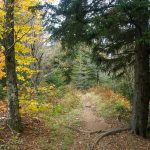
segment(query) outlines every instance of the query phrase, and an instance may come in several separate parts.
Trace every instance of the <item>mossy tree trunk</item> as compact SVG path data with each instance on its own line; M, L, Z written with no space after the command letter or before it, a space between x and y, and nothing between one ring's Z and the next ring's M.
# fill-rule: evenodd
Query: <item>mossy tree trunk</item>
M4 25L5 29L5 35L4 42L5 52L6 78L7 89L8 103L8 117L7 124L12 131L15 132L20 132L21 130L21 118L19 112L19 104L18 97L17 78L16 72L15 53L15 48L14 29L14 5L15 1L13 0L5 0L5 10L6 8L5 23Z

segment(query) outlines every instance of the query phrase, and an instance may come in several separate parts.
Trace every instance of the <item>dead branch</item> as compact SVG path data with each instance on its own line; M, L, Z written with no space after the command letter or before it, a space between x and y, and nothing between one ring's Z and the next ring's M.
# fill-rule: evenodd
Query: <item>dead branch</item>
M65 128L75 131L79 133L86 133L91 134L91 132L89 131L82 130L69 126L64 126Z
M100 133L107 132L103 130L93 131L94 132L90 131L82 130L69 126L63 126L66 128L70 129L79 133L86 133L91 135L94 134L98 134Z
M100 134L100 136L96 141L94 145L92 146L91 150L94 150L98 144L101 139L107 136L116 134L124 131L128 131L131 130L131 127L126 127L126 128L112 129L106 131Z
M97 131L90 132L91 136L93 134L99 134L107 131L103 130L99 130Z

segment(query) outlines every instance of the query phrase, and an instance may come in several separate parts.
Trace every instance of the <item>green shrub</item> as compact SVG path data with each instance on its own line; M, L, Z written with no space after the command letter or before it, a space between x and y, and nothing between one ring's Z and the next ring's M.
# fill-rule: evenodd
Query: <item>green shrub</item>
M51 74L46 77L46 83L50 84L54 84L57 88L58 87L65 85L65 81L63 73L60 69L59 71L57 71Z
M62 113L64 109L64 106L60 104L56 105L53 107L52 115L55 116L56 116Z
M111 77L105 74L101 73L100 78L100 85L108 87L110 87L114 92L119 93L124 96L129 100L131 101L133 98L133 82L132 80L127 78L128 77L117 77L113 76Z
M3 86L0 84L0 100L3 100L6 96L6 91L5 91Z
M121 114L126 112L127 110L120 100L118 99L119 100L115 100L114 107L116 111L116 112L121 113Z
M104 117L105 118L112 118L112 117L120 119L124 121L128 121L130 117L131 111L131 105L130 103L125 97L118 93L112 92L114 91L110 89L112 88L104 87L96 87L98 88L94 88L90 90L94 93L92 93L89 95L91 98L96 108L96 110L100 116Z
M114 81L114 86L113 84L112 88L115 92L119 92L121 95L125 96L128 100L132 100L133 96L133 87L132 83L130 83L124 80L122 81L115 80L117 81Z
M66 88L63 86L61 86L56 89L56 94L57 98L60 98L64 97L64 96L66 92Z

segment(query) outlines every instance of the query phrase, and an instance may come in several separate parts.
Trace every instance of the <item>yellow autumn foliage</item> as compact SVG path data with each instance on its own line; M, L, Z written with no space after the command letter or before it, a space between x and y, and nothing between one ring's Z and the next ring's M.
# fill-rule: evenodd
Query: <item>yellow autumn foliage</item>
M0 79L2 79L5 75L4 69L5 65L5 58L3 53L4 52L0 50Z
M49 103L43 103L43 104L38 102L37 100L30 100L32 101L26 100L20 100L20 109L21 107L20 112L22 115L26 114L33 115L37 115L38 113L45 112L52 108L52 105Z
M27 0L29 1L21 0L16 0L15 3L15 10L14 14L15 20L15 42L16 40L15 46L15 50L16 54L15 56L17 64L16 68L18 80L19 95L20 107L20 112L23 114L36 114L42 111L46 111L52 107L51 103L50 102L46 103L44 100L43 96L46 98L50 97L49 94L54 95L55 91L55 87L53 85L51 86L40 85L36 90L32 87L31 86L31 79L33 75L39 72L39 70L34 70L30 68L31 64L37 62L36 58L33 57L32 52L31 45L38 43L41 39L41 30L42 28L41 15L39 11L35 11L34 15L29 9L29 7L35 6L40 1L38 0ZM4 5L3 1L1 2L0 3L0 15L0 39L3 39L4 29L3 30L4 21L5 11L3 11ZM5 74L3 70L5 66L4 56L2 52L0 50L0 80ZM2 49L1 47L0 45L0 49Z
M31 78L34 73L38 73L34 70L30 69L30 67L29 67L31 63L36 62L36 60L32 55L32 51L30 47L30 45L34 43L34 42L38 42L40 39L40 34L42 26L41 23L41 16L39 11L36 11L36 14L32 14L32 13L29 9L29 7L35 6L38 2L39 4L39 0L31 0L27 1L23 0L16 0L15 3L15 14L14 12L15 20L15 37L17 42L15 44L16 57L17 65L18 80L21 81L25 81L27 77L28 78ZM4 30L3 28L5 12L4 9L4 4L3 0L0 4L0 14L0 39L3 39ZM1 72L1 73L0 77L4 76L4 73ZM4 61L1 56L1 61ZM2 69L2 65L0 67L1 71ZM1 62L1 64L4 64L4 62ZM25 73L25 76L23 76L23 73Z
M23 88L19 90L22 90L22 92L19 97L20 103L20 111L22 115L26 114L31 115L37 115L37 114L42 112L46 112L50 110L52 110L53 106L51 102L48 98L51 97L51 98L53 97L48 94L54 95L56 94L55 87L54 85L49 85L41 84L36 90L30 87L26 87L25 89Z

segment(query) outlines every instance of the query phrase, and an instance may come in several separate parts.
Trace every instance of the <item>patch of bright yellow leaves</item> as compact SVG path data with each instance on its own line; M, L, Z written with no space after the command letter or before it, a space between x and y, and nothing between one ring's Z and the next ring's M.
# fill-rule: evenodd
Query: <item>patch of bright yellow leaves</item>
M0 51L0 79L2 79L5 75L4 69L5 65L5 59L4 55L2 51Z

